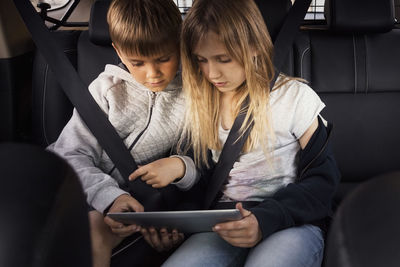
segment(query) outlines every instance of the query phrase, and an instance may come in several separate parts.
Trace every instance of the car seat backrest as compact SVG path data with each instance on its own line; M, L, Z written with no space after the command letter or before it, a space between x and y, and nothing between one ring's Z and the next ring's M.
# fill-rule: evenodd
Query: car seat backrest
M92 7L89 29L84 31L56 31L51 33L58 44L65 53L79 73L84 83L88 85L95 79L108 63L115 64L119 64L119 59L113 49L109 38L106 17L109 1L96 1ZM43 57L38 51L34 60L32 89L33 93L32 130L33 142L42 146L47 146L56 140L65 125L71 116L73 107L56 80ZM106 36L104 34L106 28Z
M108 29L108 24L106 18L108 9L110 2L106 0L97 1L92 5L91 14L88 31L84 31L80 36L78 43L78 71L84 82L88 85L103 71L106 64L119 64L120 60L117 54L111 45L111 41Z
M394 8L392 0L325 0L325 9L328 25L324 28L306 28L297 40L294 47L296 76L306 78L328 107L321 113L325 118L333 122L335 126L333 138L335 155L342 173L342 191L339 195L347 191L346 187L354 185L380 173L399 169L400 158L398 154L400 147L400 125L397 121L400 114L400 55L399 51L400 37L400 30L394 28Z
M32 85L32 136L33 142L42 146L46 146L55 141L63 128L71 116L73 107L62 90L55 78L52 71L49 67L42 54L36 49L33 62ZM61 48L76 69L77 64L77 48L76 46L80 33L79 31L58 31L51 33L56 41L58 42L58 46Z
M40 147L26 144L10 143L0 143L0 171L4 179L0 191L0 207L3 212L0 224L0 245L1 249L0 266L15 267L19 266L64 267L83 267L92 265L89 225L87 212L88 210L83 190L76 174L67 162L53 153L44 150Z

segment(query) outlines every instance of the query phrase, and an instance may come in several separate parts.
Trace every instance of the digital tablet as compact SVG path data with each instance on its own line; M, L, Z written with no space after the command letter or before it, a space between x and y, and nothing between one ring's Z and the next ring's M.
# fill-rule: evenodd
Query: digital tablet
M151 212L134 212L112 213L107 213L107 216L115 220L128 225L131 224L136 224L144 227L148 227L152 226L158 229L165 227L169 230L176 229L180 232L185 233L208 232L212 231L212 227L217 224L223 222L238 220L242 218L241 214L238 209L226 209L224 210L207 210L185 211L173 211Z

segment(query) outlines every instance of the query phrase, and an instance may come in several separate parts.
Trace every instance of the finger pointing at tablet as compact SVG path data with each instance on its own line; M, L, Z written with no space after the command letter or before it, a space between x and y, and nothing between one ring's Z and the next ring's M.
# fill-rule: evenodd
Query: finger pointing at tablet
M134 180L140 177L145 182L155 188L159 188L164 187L168 185L178 179L182 178L185 172L185 166L182 160L175 157L169 158L163 158L150 163L140 167L136 170L129 176L129 180Z

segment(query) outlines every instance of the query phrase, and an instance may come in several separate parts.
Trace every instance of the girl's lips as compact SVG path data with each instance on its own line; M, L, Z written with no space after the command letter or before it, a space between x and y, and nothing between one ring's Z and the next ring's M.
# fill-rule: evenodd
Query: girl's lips
M215 83L213 84L217 87L222 87L227 84L225 83L227 82L217 82L219 83Z

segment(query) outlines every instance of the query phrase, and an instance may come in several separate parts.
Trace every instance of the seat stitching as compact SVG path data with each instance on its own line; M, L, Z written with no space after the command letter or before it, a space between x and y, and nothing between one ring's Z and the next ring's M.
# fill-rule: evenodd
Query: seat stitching
M300 74L301 78L305 78L303 76L303 60L306 52L310 50L310 46L308 46L303 52L301 58L300 70Z
M366 53L365 51L365 68L366 84L366 88L365 93L367 94L369 90L369 85L368 68L368 48L367 44L366 35L364 35L365 49Z
M357 72L357 67L356 52L357 54L355 40L355 36L353 33L353 50L354 66L354 75L355 73L354 82L354 92L356 95L357 91L357 85L358 87L357 80L358 77Z
M45 123L46 125L45 116L46 105L45 103L46 99L46 95L47 81L49 65L47 64L46 63L44 78L44 87L43 92L42 107L43 105L42 113L43 111L42 116L43 123L42 125L43 129L43 133L46 144L47 145L49 145L49 142L47 137Z

